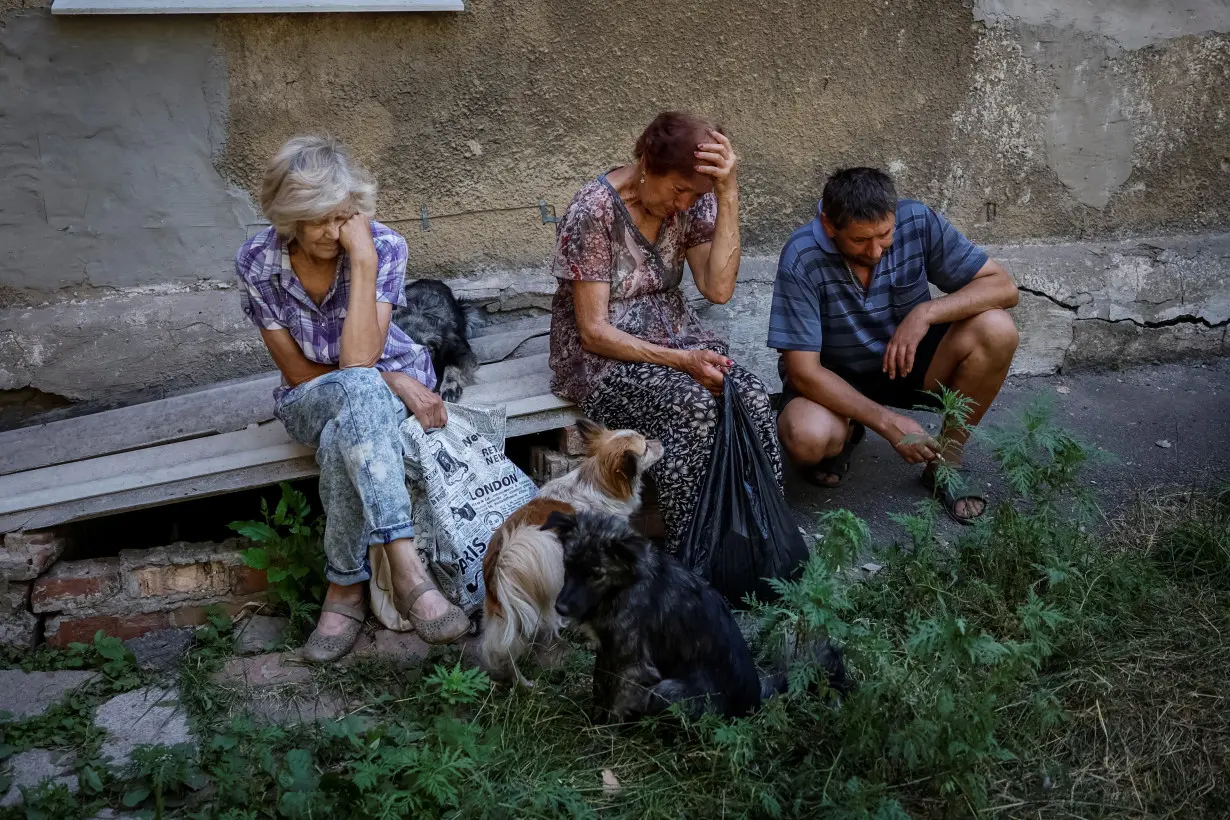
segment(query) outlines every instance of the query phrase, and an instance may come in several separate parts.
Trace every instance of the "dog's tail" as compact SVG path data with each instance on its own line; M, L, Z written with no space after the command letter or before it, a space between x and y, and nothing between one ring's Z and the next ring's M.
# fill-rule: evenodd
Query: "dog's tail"
M855 682L847 673L842 650L827 638L795 648L792 659L782 666L788 667L789 662L797 662L800 657L806 657L808 662L822 670L827 681L828 688L842 698L847 696L855 689ZM763 701L788 692L788 672L786 667L761 677L761 696Z
M483 311L478 303L458 300L458 304L462 312L464 323L465 334L467 338L473 338L481 327L481 320Z
M765 675L760 678L761 700L764 701L769 699L786 693L788 688L788 676L784 671Z
M521 526L512 531L502 545L493 563L485 572L488 598L486 603L482 647L483 660L490 670L503 673L516 672L516 664L536 638L549 643L559 637L560 619L553 607L563 583L563 560L561 547L555 534L532 526Z

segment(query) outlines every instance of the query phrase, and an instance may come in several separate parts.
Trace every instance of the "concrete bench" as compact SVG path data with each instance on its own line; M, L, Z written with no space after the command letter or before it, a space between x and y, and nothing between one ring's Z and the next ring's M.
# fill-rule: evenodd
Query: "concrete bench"
M318 474L313 450L292 441L273 414L272 392L281 376L273 372L159 400L0 433L0 533L43 528L99 516L263 486ZM570 403L552 394L546 349L549 320L544 317L499 325L471 340L481 363L475 384L464 390L464 404L506 407L509 438L568 426L580 414Z

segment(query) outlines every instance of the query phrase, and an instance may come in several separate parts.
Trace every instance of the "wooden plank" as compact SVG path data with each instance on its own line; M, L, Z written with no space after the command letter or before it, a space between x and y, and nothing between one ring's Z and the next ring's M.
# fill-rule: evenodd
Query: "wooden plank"
M0 533L24 529L36 529L172 503L262 487L277 483L315 476L318 470L313 456L304 456L231 471L103 496L99 496L7 514L0 516ZM569 406L508 419L507 435L511 438L560 428L572 423L581 415L578 408Z
M564 407L540 411L509 419L506 434L507 438L512 438L562 428L572 424L584 414L574 404Z
M507 332L527 330L533 330L545 328L549 330L551 319L550 315L537 315L508 321L499 321L488 324L484 324L473 327L469 335L470 341L498 332Z
M462 0L54 0L51 13L59 15L142 14L278 13L359 12L403 12L464 11Z
M519 357L481 366L475 373L475 386L503 381L539 372L549 372L549 354L542 353L528 356ZM466 402L472 388L468 387L463 393L462 404Z
M251 467L107 496L99 496L0 516L0 533L24 529L39 529L105 515L109 515L265 486L313 476L319 472L313 456Z
M239 379L160 400L0 434L0 532L42 527L195 498L253 488L317 474L313 451L294 442L272 418L272 391L281 377L274 373ZM472 342L484 357L497 359L478 368L476 383L465 391L463 401L477 405L504 405L508 415L507 436L513 437L561 427L574 421L580 410L550 393L548 316L499 325L500 332L476 336Z
M318 469L313 455L296 458L104 496L98 496L0 516L0 533L24 529L36 529L172 503L262 487L317 475ZM578 408L568 406L508 419L507 432L509 438L560 428L572 423L581 415Z
M270 421L273 416L272 391L281 380L278 374L267 374L262 378L132 406L0 433L0 476L50 465L61 464L102 455L243 429L249 424Z
M499 361L507 358L528 340L547 336L550 331L549 319L543 322L537 327L489 334L472 340L471 346L479 360L483 364Z
M492 383L474 384L463 393L461 404L468 404L476 406L488 406L505 405L517 400L550 393L551 372L538 371Z
M51 465L242 429L253 423L265 423L273 418L272 392L281 381L276 371L160 400L0 433L0 476ZM536 351L547 342L541 335L549 331L549 320L535 319L515 322L516 330L476 337L474 341L495 339L489 350L506 356L520 347L530 355L479 367L476 385L539 371L548 371L547 355Z
M96 514L115 511L108 498L123 507L126 498L156 495L157 488L282 463L295 463L312 456L312 450L292 441L278 422L243 430L135 450L0 477L0 519L11 522L27 519L32 511L56 507L71 515ZM496 383L490 387L519 388L493 392L483 404L504 404L509 418L508 435L514 436L565 425L571 417L559 412L572 410L572 403L551 394L539 392L549 380L549 374L539 373L529 377ZM279 480L279 471L269 473Z
M537 395L508 402L505 406L508 417L519 417L573 406L570 401L551 394Z
M84 461L27 471L0 478L0 514L109 493L116 493L311 454L312 450L292 441L278 422L259 427L104 456Z

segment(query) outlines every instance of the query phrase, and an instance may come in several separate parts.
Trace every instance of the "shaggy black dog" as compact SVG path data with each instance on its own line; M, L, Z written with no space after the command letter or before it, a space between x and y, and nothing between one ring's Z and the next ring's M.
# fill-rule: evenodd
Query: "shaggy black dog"
M417 343L428 347L437 379L436 390L445 401L455 402L460 398L464 387L472 383L478 363L468 341L468 313L458 301L449 287L442 281L425 279L410 282L406 287L406 306L397 310L391 320Z
M552 513L542 528L557 531L564 551L565 582L555 604L558 614L574 622L597 645L593 682L596 719L624 722L659 712L679 701L695 716L708 708L729 718L745 715L761 705L762 689L753 657L723 597L695 574L636 532L624 519L593 513L570 514Z

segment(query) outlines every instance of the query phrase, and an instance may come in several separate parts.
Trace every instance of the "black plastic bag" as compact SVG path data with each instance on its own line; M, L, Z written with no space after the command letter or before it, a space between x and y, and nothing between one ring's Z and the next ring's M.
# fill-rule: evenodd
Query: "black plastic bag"
M722 399L723 408L708 469L681 556L684 564L706 579L734 605L739 605L747 594L754 592L761 602L777 598L765 578L796 578L809 551L775 478L772 464L764 451L755 426L734 386L727 378Z

